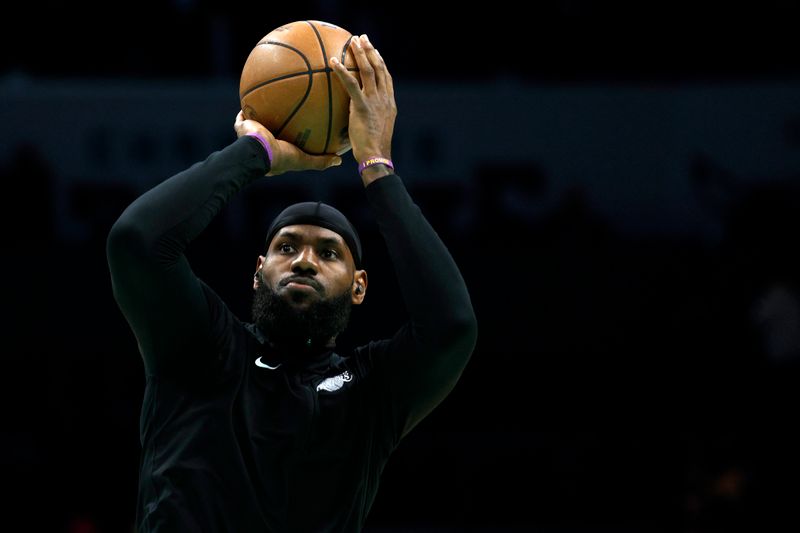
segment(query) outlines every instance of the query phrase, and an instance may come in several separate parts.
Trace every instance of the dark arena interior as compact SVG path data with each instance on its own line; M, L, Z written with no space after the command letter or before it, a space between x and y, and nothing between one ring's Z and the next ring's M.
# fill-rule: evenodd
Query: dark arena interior
M112 297L105 247L108 230L125 207L142 192L233 141L240 68L256 41L283 22L325 20L371 38L393 74L398 110L392 154L398 175L453 255L465 279L478 320L477 348L453 392L401 443L387 464L366 532L536 532L557 533L770 531L796 528L800 442L795 431L800 369L800 61L795 40L800 6L790 1L737 2L713 7L690 2L601 2L549 0L525 6L510 2L450 5L329 0L272 3L171 0L128 4L43 2L20 5L0 55L0 173L5 192L3 218L3 435L0 446L5 493L0 530L66 533L134 533L140 446L138 423L145 377L136 341ZM405 317L391 262L362 193L355 162L348 153L341 168L264 180L233 201L187 254L195 270L245 320L249 313L252 271L268 222L284 205L314 196L345 211L361 232L371 292L339 342L349 347L392 334Z

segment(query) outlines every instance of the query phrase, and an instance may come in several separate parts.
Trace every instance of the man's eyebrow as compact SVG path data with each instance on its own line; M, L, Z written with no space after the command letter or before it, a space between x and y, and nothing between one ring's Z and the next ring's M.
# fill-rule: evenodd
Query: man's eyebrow
M276 237L279 238L283 239L294 240L295 241L300 239L299 235L293 232L286 230L288 231L280 231Z
M325 237L317 240L318 244L325 246L342 246L344 242L340 239L338 239L331 237Z

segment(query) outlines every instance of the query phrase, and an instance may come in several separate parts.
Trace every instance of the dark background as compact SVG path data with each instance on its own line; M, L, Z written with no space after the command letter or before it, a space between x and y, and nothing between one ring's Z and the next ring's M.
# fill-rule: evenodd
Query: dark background
M708 206L721 230L711 239L692 233L642 229L636 215L609 218L594 210L591 190L568 190L553 207L541 209L552 176L535 163L517 163L517 156L471 167L462 181L427 180L425 167L399 168L412 193L453 253L468 283L481 328L477 349L462 379L450 397L404 441L389 464L368 524L370 530L491 531L753 531L796 520L798 443L795 433L800 350L797 236L800 201L796 157L767 179L749 180L736 167L698 154L686 163L685 179ZM38 81L52 89L77 81L102 92L109 81L168 87L172 82L237 84L240 66L257 40L277 25L300 19L327 20L371 37L389 63L401 103L405 85L432 91L512 82L531 89L624 88L630 96L655 88L800 86L800 69L791 24L800 14L796 2L744 2L722 8L683 2L596 2L555 0L526 5L526 15L509 3L439 6L434 3L309 2L263 5L236 0L220 3L179 0L124 5L47 2L23 6L11 22L18 28L3 35L0 74L5 85ZM51 134L47 115L34 103L26 112L38 139L32 144L4 128L5 159L0 160L5 206L2 211L4 320L2 477L6 488L3 519L28 524L19 530L82 533L132 531L138 466L138 412L144 379L134 340L111 297L103 239L117 215L141 190L119 182L93 183L61 172L46 156L48 147L65 140ZM234 232L221 216L189 251L196 270L245 317L249 303L248 283L265 225L278 208L307 195L305 182L282 179L252 187L231 209L243 222ZM382 241L363 208L357 179L325 189L326 199L354 217L363 235L371 295L341 342L348 345L391 333L404 317ZM783 143L800 149L800 107L777 118ZM205 146L177 143L186 164L206 157ZM64 231L62 204L89 229L76 234ZM401 105L397 131L412 131L416 112ZM437 159L434 141L423 146L421 161ZM117 116L113 133L124 131L131 116ZM233 140L230 130L219 132L216 149ZM476 145L493 136L486 130L475 135ZM156 147L133 145L144 158ZM102 131L95 142L98 155L104 151Z

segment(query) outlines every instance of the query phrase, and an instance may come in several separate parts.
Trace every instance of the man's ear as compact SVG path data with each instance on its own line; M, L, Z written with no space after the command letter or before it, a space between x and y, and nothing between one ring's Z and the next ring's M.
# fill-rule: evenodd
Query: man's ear
M368 282L367 274L365 270L357 270L354 275L353 286L352 284L351 302L355 305L360 305L365 298Z
M265 260L265 256L259 256L257 260L256 270L253 279L253 289L256 290L259 286L262 277L260 274Z

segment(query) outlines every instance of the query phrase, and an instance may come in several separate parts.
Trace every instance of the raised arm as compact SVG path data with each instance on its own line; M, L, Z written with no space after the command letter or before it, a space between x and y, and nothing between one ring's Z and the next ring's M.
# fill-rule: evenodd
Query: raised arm
M185 363L201 364L203 359L213 356L214 343L209 328L213 309L209 307L207 290L193 273L184 254L189 243L201 233L234 195L253 180L291 170L322 169L341 161L335 156L311 156L288 144L277 140L257 122L246 120L238 113L234 125L238 139L227 147L211 155L204 161L164 181L135 200L122 214L113 226L107 240L107 255L114 296L135 335L148 373L174 373Z
M388 165L379 164L365 168L362 177L368 199L392 260L410 320L390 341L382 343L391 383L393 402L400 425L400 436L409 431L449 394L462 372L474 349L477 336L476 319L465 283L455 262L444 244L410 197L401 180ZM367 39L355 37L352 44L359 69L361 84L333 58L331 64L351 96L349 133L354 156L358 162L378 158L391 160L391 142L396 111L392 79L381 56Z

